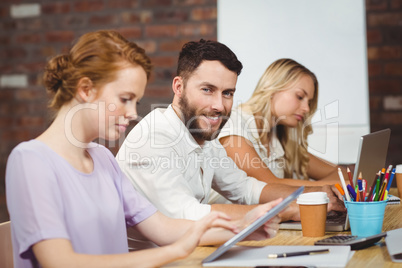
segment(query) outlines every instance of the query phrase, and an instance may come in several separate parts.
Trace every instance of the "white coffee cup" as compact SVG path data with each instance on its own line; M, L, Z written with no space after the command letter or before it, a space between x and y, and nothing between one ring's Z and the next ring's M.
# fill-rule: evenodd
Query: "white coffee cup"
M297 204L299 205L303 236L310 237L319 237L325 235L325 229L327 212L327 208L329 201L329 199L326 192L313 192L309 193L305 193L300 195L297 200Z

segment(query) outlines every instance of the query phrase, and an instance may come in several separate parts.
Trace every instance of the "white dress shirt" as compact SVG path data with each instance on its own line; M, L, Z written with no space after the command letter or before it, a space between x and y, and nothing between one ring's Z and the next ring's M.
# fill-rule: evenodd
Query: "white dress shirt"
M211 207L208 203L211 187L233 203L244 204L258 204L261 192L266 183L257 180L251 177L247 177L246 173L238 168L218 141L206 141L202 147L198 144L170 105L167 109L155 109L139 122L131 131L126 138L116 157L121 168L139 192L148 198L161 212L170 217L196 220L201 218L210 212Z

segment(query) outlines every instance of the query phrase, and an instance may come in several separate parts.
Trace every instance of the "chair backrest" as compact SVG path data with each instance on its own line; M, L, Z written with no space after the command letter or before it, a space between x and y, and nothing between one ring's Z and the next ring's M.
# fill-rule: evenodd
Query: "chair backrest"
M12 248L11 231L10 221L0 223L0 267L5 268L13 268L13 252Z

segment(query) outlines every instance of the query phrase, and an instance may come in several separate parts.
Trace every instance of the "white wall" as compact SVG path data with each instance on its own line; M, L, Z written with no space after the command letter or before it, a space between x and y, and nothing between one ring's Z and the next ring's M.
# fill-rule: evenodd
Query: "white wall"
M364 0L248 0L218 0L218 40L227 45L234 51L244 66L242 73L239 77L235 97L234 106L250 97L259 78L270 64L278 58L291 58L304 65L316 74L320 85L318 110L313 120L314 133L309 139L309 151L334 163L351 163L356 161L358 145L360 136L370 132L366 43L365 4Z

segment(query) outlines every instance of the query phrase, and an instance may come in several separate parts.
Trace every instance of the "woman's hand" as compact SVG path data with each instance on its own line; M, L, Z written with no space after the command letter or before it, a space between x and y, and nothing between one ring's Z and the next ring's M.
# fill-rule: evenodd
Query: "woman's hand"
M279 228L279 224L281 219L279 215L277 215L271 219L258 229L246 238L245 240L261 240L270 238L275 237ZM258 206L252 210L248 212L244 218L240 223L243 229L262 216L268 211L280 203L284 199L280 198L270 202L266 203Z
M235 223L224 213L223 212L213 211L206 216L199 220L194 222L184 235L184 236L171 245L171 246L175 248L175 252L179 253L180 258L184 258L188 256L195 248L199 243L201 238L205 232L211 228L216 227L220 227L228 230L234 233L238 233L239 229Z

